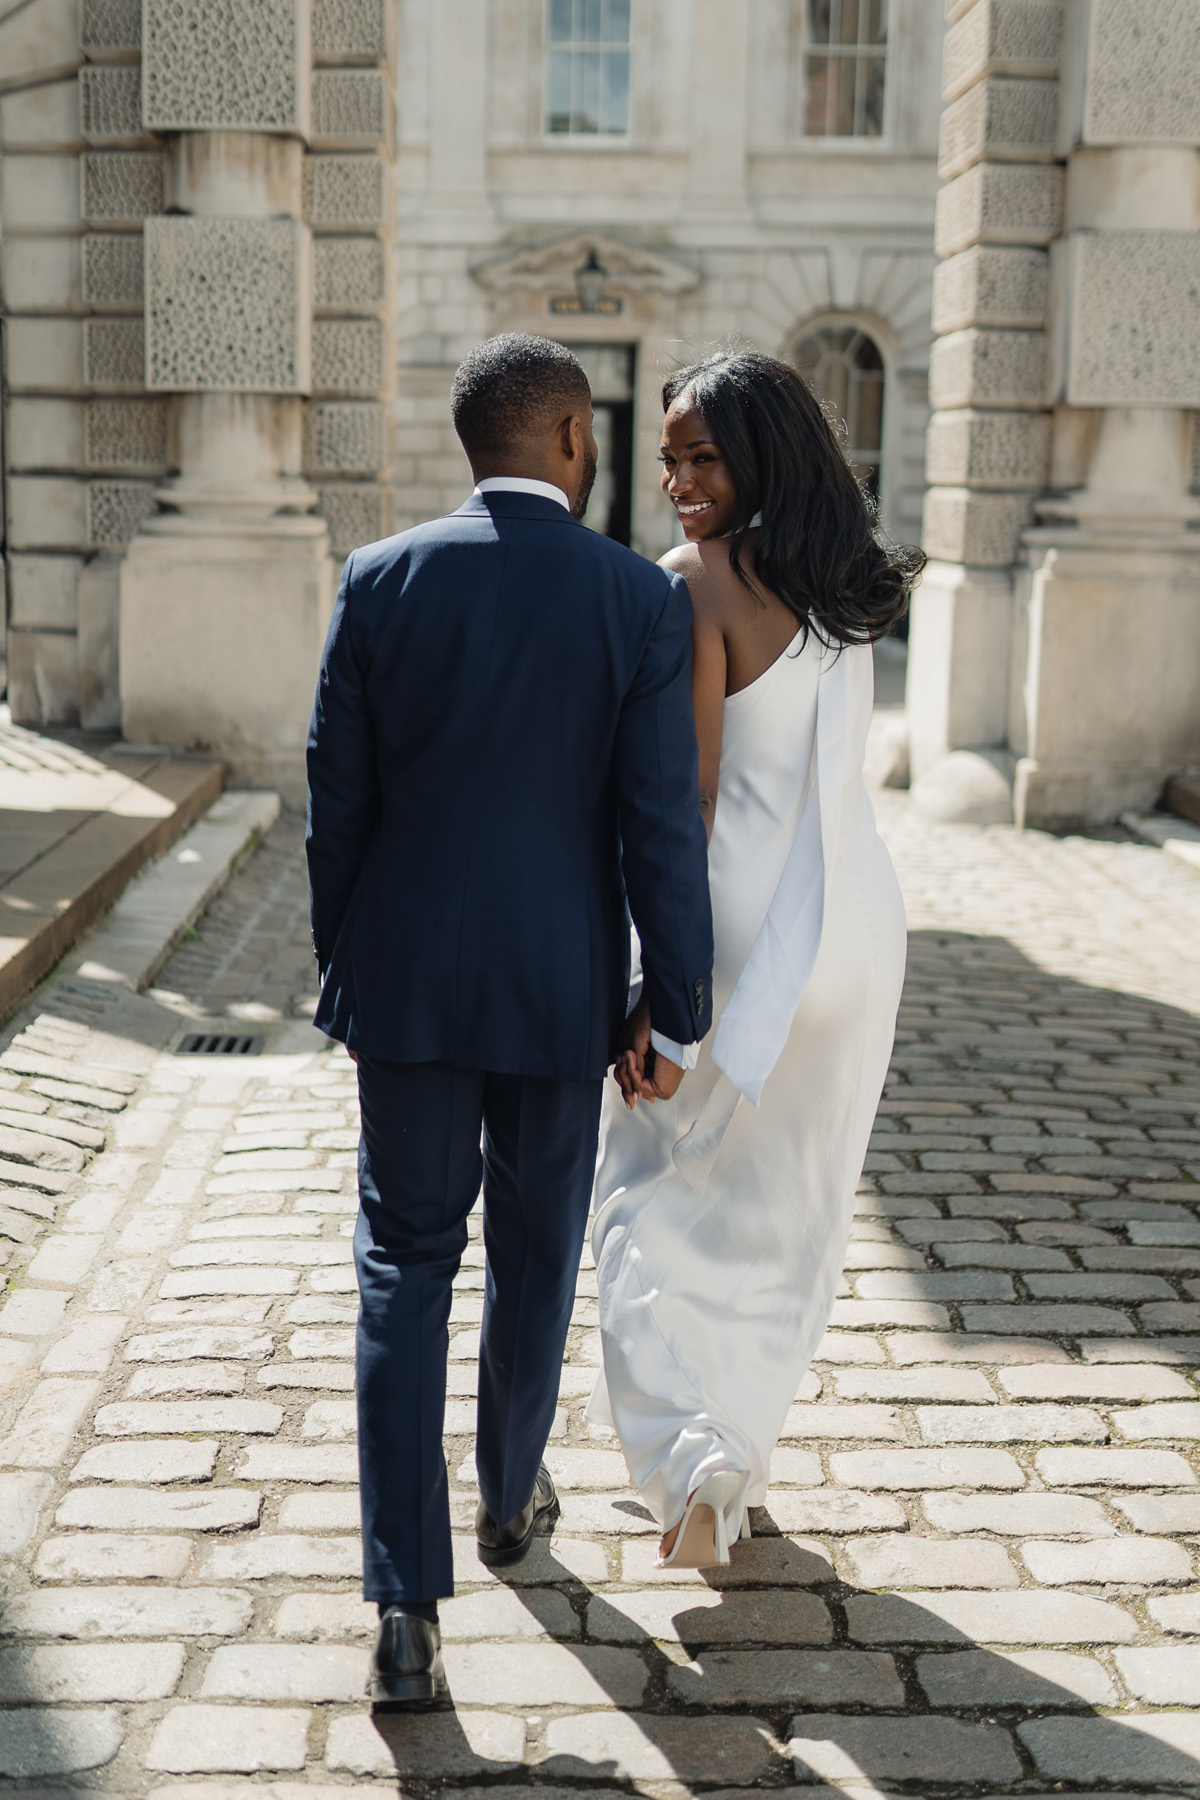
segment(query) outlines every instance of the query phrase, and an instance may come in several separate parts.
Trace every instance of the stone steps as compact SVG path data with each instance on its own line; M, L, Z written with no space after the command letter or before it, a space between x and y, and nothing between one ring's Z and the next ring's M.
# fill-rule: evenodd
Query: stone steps
M0 1007L2 1019L112 906L138 871L161 855L219 799L224 784L225 766L217 761L173 755L159 749L131 750L108 739L88 740L78 733L51 738L10 725L6 708L0 710Z

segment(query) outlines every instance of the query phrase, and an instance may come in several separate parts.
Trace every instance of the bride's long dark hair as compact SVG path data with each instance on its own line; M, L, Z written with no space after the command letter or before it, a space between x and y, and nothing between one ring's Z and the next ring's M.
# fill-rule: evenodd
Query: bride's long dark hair
M776 594L800 620L802 646L810 632L826 645L867 644L887 635L906 616L912 587L925 565L925 554L916 546L896 546L879 540L874 505L851 471L830 422L805 379L790 365L755 351L722 351L672 374L662 389L664 412L684 394L704 418L729 470L738 496L730 542L730 566L752 594L759 586ZM753 573L742 566L747 537L756 513L762 516L753 548Z

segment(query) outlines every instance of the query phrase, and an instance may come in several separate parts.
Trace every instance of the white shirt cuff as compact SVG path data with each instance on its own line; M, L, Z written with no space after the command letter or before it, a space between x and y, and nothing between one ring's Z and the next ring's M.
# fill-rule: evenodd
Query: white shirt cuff
M651 1044L655 1051L686 1071L694 1070L697 1066L700 1047L698 1041L683 1047L652 1028L651 1035Z

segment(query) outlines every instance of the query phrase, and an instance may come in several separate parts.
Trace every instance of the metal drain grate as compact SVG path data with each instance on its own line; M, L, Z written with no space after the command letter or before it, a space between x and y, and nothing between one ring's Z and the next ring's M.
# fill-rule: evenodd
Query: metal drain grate
M184 1038L178 1049L178 1054L191 1055L256 1055L260 1053L265 1041L263 1036L193 1033Z

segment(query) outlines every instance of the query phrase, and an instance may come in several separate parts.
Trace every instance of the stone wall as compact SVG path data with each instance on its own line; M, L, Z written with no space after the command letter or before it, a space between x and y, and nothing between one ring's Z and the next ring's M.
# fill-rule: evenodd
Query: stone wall
M919 779L952 750L1005 746L1012 600L1011 570L1035 499L1048 477L1051 436L1048 379L1049 246L1061 228L1063 173L1057 147L1060 61L1064 26L1063 0L948 0L939 167L944 183L938 196L932 318L936 337L932 354L923 546L932 560L914 608L909 684L912 767Z
M304 216L312 234L312 387L304 424L303 473L316 489L318 508L328 524L335 558L394 531L396 519L392 418L386 402L394 386L391 323L394 301L392 158L395 133L392 71L395 45L395 6L388 0L315 0L312 24L313 69L311 147L304 169Z
M3 294L8 323L5 364L9 695L14 717L27 723L72 721L107 729L119 723L116 687L116 568L119 557L154 503L154 490L172 464L169 408L145 392L142 241L144 221L164 208L164 157L160 140L143 126L140 105L140 21L137 0L42 0L0 19L0 212L4 233Z
M1124 808L1152 804L1169 774L1200 757L1200 548L1189 413L1200 401L1200 93L1195 80L1200 14L1190 0L1079 0L947 0L941 168L934 291L925 542L933 559L915 608L908 705L917 798L950 816L999 817L1009 808L996 771L1011 779L1017 823L1063 825L1110 821Z
M389 0L313 0L262 0L243 14L219 14L204 0L42 0L0 18L0 218L4 236L7 672L13 716L24 722L119 727L118 591L121 559L181 469L179 396L208 392L305 397L292 471L309 477L337 553L390 531L395 520L389 411L391 278L394 8ZM273 143L264 204L253 201L256 173L237 161L256 136ZM229 157L215 211L206 193L205 141ZM308 149L293 176L287 143Z
M548 138L543 131L543 0L411 0L399 9L397 168L400 186L395 303L397 390L393 404L401 526L460 504L469 473L451 429L446 401L455 363L477 338L501 328L548 332L570 341L628 344L636 348L634 543L650 555L671 543L672 521L658 490L659 388L676 361L731 338L786 356L806 327L832 319L857 322L875 338L887 364L885 523L897 537L918 537L923 489L941 0L897 0L892 9L891 112L884 140L804 140L798 128L796 8L789 0L701 0L694 8L634 8L630 137L618 143ZM573 267L597 244L620 315L563 316L550 305L572 291ZM656 262L657 273L630 276L622 253Z
M254 513L278 537L315 505L335 554L461 503L470 474L450 426L447 398L454 365L479 337L508 326L636 349L634 544L656 555L671 541L672 519L658 492L659 387L668 368L730 336L785 356L815 323L853 322L874 337L886 362L884 520L895 536L918 535L926 406L941 0L893 0L887 131L873 141L804 139L794 0L698 0L689 8L635 7L630 137L619 141L548 138L544 129L544 0L259 0L247 11L187 0L35 0L0 17L0 214L4 227L11 698L19 719L114 725L179 741L228 745L243 727L217 673L223 719L204 721L200 646L188 634L206 614L197 545ZM599 245L619 312L582 317L555 312L589 246ZM140 621L117 655L119 618Z

